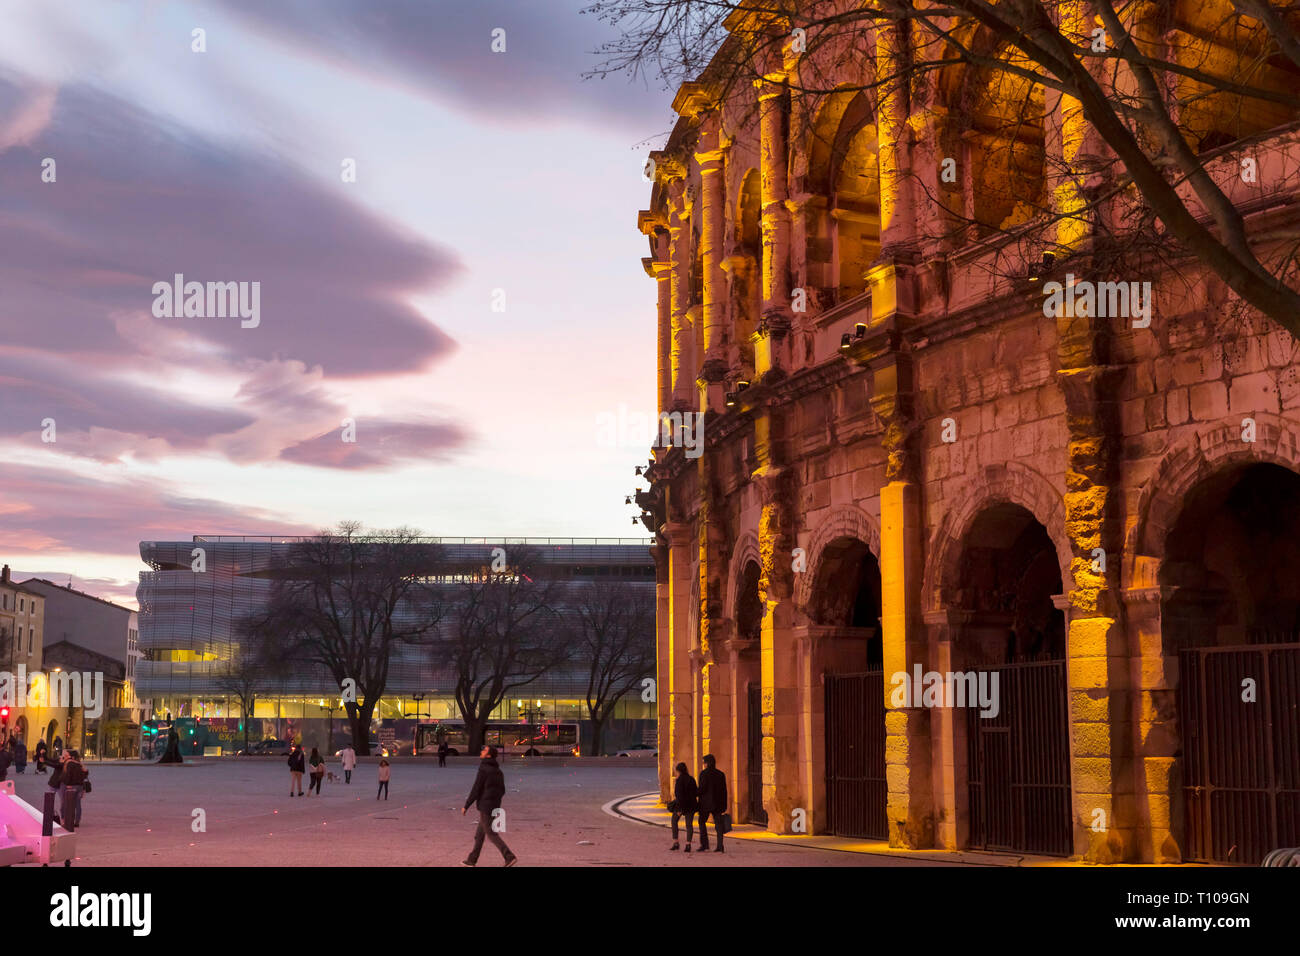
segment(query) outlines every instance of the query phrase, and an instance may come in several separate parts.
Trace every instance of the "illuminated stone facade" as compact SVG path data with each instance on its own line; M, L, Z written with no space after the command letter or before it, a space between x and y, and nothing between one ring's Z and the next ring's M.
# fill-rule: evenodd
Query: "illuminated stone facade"
M707 73L675 97L679 120L655 163L650 207L639 215L658 292L658 400L661 411L705 411L704 454L657 449L641 501L658 536L660 789L671 793L670 767L713 753L728 776L736 820L765 816L772 832L834 832L828 800L826 675L884 673L884 820L891 845L958 849L974 845L1033 850L972 817L972 717L954 707L893 708L890 675L1062 660L1064 678L1052 700L1002 705L1059 712L1064 736L1047 744L1026 730L1009 759L1054 760L1043 748L1064 747L1066 855L1102 862L1188 859L1187 719L1180 719L1180 652L1187 648L1294 642L1300 605L1297 577L1249 570L1263 553L1294 573L1297 549L1269 537L1268 525L1295 529L1300 467L1300 390L1294 338L1263 318L1227 309L1236 299L1204 266L1188 261L1178 274L1134 260L1132 276L1095 272L1087 260L1087 226L1052 240L1079 249L1069 268L1079 277L1153 282L1152 322L1046 314L1036 251L1000 232L960 231L933 199L1013 228L1034 204L1068 212L1075 195L1056 170L1077 153L1101 148L1070 105L1048 90L1030 137L1007 145L1024 175L999 183L992 160L998 105L989 76L959 66L922 75L906 97L892 86L793 96L810 64L787 46L761 82L725 85ZM1270 194L1230 174L1223 179L1254 232L1295 230L1294 194ZM1249 144L1264 181L1281 182L1300 151L1294 124ZM887 32L867 37L854 88L891 73L898 43ZM1278 505L1264 520L1243 510L1242 500L1262 496ZM761 742L750 733L749 688L759 695ZM948 156L962 173L950 185L941 174ZM981 763L983 788L1002 773Z

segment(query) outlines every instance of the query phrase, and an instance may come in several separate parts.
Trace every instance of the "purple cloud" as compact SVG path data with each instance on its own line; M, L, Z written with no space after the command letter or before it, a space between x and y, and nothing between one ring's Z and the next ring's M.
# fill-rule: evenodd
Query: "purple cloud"
M549 0L540 3L515 0L476 0L472 3L434 3L427 0L392 0L375 6L347 0L218 0L268 34L314 54L335 65L381 80L396 79L426 95L473 109L477 118L537 122L563 116L616 124L635 132L638 138L665 130L672 124L663 93L621 76L584 80L583 76L601 62L593 51L614 37L608 24L582 12L590 0ZM492 53L492 30L505 29L506 52Z

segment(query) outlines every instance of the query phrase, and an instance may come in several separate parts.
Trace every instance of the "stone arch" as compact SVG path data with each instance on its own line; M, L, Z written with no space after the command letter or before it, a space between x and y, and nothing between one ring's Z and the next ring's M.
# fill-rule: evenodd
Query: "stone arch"
M963 541L978 515L992 505L1007 503L1022 506L1044 527L1056 551L1063 581L1068 588L1073 554L1066 535L1063 492L1032 468L1015 461L986 467L981 478L968 481L951 497L963 503L956 510L948 512L931 539L922 592L923 608L937 611L948 603L949 592L959 577Z
M937 96L948 117L936 132L941 155L957 158L963 172L953 184L940 184L944 203L961 222L974 222L966 237L978 238L1026 223L1045 208L1046 170L1045 100L1043 87L1014 72L990 64L996 61L1027 67L1026 57L1011 41L980 24L970 23L958 27L954 35L982 60L982 64L960 63L945 68L937 79Z
M727 588L724 606L724 617L732 621L736 620L741 587L745 567L752 561L761 563L758 536L752 531L746 531L741 535L733 549L731 559L728 565L728 575Z
M796 576L795 593L795 606L806 614L813 595L813 588L828 545L839 538L854 538L865 543L876 558L880 556L880 534L878 524L868 513L855 505L844 505L834 508L813 534L806 550L808 564L805 571Z
M1164 556L1167 537L1178 518L1187 495L1197 485L1215 472L1233 464L1258 462L1277 464L1300 474L1300 436L1289 422L1278 415L1259 414L1255 416L1256 442L1243 442L1241 419L1226 418L1207 431L1192 434L1174 445L1160 462L1140 493L1137 508L1137 520L1132 526L1125 542L1124 583L1126 587L1156 586L1159 565Z

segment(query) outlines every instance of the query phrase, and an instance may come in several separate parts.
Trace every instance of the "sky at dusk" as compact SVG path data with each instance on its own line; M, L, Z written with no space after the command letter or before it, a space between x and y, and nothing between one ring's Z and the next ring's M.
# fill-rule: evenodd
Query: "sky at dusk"
M644 536L624 500L647 453L644 440L597 426L598 415L654 415L655 288L639 264L648 247L634 225L650 194L641 166L671 127L670 93L623 77L583 80L608 29L571 0L401 0L375 5L339 0L0 3L0 433L0 557L19 579L35 574L133 605L141 540L185 539L195 533L310 533L348 518L376 528L408 525L432 535ZM255 328L234 317L157 317L153 287L179 273L189 282L260 282L260 313ZM505 31L505 53L490 49L497 28ZM343 419L355 421L355 442L344 442ZM343 182L344 160L355 161L355 182ZM195 28L203 29L206 52L193 51Z

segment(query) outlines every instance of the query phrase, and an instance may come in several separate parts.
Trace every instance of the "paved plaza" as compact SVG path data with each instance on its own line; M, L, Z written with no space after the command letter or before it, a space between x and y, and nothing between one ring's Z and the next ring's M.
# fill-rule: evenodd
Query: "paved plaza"
M390 799L376 801L376 764L362 763L350 784L324 782L321 796L289 797L289 774L283 758L223 758L170 766L140 763L89 764L94 791L84 798L82 826L78 831L77 866L340 866L363 865L432 866L458 865L471 846L475 817L459 812L475 776L477 760L462 757L439 769L434 761L393 763ZM539 759L505 759L507 827L503 837L524 866L828 866L907 865L919 862L743 840L728 840L726 854L671 853L669 831L604 809L657 786L653 764ZM41 807L47 777L35 775L30 764L25 775L10 774L19 797ZM500 855L488 843L478 865L500 866ZM204 811L207 832L192 831L196 810Z

